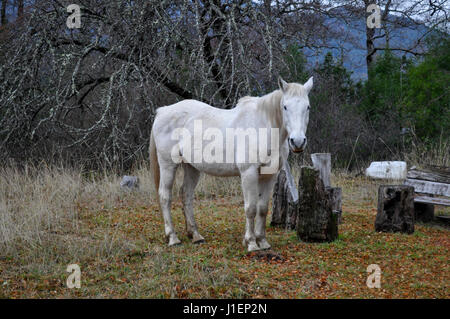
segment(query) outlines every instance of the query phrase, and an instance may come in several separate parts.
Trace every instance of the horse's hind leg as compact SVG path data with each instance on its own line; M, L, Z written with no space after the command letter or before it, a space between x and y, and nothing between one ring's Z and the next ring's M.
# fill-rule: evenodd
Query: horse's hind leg
M177 166L173 164L165 163L160 163L160 174L159 195L160 205L162 212L164 220L166 237L168 238L169 246L177 245L181 243L176 234L172 222L171 213L171 209L172 189L175 177Z
M192 243L197 243L204 242L204 238L198 232L197 225L195 221L193 207L194 191L199 179L200 173L197 169L188 164L183 164L184 172L184 177L183 184L181 189L182 193L183 206L183 210L185 217L186 225L186 229L188 237L192 238Z

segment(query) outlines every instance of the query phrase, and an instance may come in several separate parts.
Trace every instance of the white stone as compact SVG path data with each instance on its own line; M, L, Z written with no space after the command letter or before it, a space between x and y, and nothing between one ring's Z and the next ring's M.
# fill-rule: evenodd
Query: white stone
M365 175L372 178L383 179L395 179L399 180L402 179L406 179L407 173L407 166L406 162L402 161L384 161L380 162L372 162L365 172Z

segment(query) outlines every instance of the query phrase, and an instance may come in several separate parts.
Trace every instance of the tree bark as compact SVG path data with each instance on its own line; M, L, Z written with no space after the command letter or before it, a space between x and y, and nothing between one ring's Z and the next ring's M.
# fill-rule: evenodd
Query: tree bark
M370 78L370 70L372 66L373 62L373 58L376 51L375 47L374 42L375 29L371 28L370 29L366 22L365 20L366 26L366 62L368 75ZM376 4L376 1L372 0L364 0L365 6L366 9L370 4ZM366 12L366 20L370 14Z
M6 10L7 0L2 0L1 13L0 12L1 18L0 16L1 25L3 26L7 24L8 22L6 16Z
M18 0L18 18L22 17L24 12L24 0Z
M278 174L277 181L274 187L273 197L271 226L280 227L291 230L295 228L297 220L298 202L298 194L290 169L289 164L286 162Z
M299 205L297 223L297 235L300 240L308 242L330 242L338 238L338 215L333 213L331 194L330 190L325 188L322 180L320 179L318 170L311 167L301 167L301 176L299 182Z
M382 185L379 187L378 198L378 210L375 222L375 230L378 232L393 232L414 233L414 224L415 220L414 213L414 188L410 186L400 185Z

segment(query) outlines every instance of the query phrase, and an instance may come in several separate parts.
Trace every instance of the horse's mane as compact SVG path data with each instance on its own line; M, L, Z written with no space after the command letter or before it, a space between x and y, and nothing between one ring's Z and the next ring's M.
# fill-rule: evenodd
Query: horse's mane
M265 114L270 121L275 125L277 125L272 127L280 127L281 123L280 102L283 95L282 91L279 89L267 94L260 97L245 96L239 99L236 107L247 107L256 105L256 110L261 112ZM307 95L306 89L302 85L295 83L289 83L285 94L296 96Z

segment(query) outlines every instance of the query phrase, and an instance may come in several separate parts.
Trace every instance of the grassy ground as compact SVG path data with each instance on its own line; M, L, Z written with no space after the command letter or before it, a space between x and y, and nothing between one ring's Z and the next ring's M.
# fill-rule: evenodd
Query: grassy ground
M343 188L343 223L339 228L339 239L333 243L319 244L304 243L297 240L295 232L268 227L268 240L281 258L276 260L259 259L253 254L247 254L241 243L244 231L243 203L238 180L203 178L196 194L195 209L200 231L208 242L198 245L191 244L185 233L180 201L176 189L173 210L174 222L183 245L171 248L166 247L163 231L163 222L157 205L148 170L142 169L137 171L141 181L141 190L132 193L122 192L118 187L117 177L98 176L42 167L24 173L14 169L4 169L0 175L0 297L7 298L203 298L450 298L449 252L450 244L449 229L440 226L417 224L413 235L378 233L374 232L378 183L361 177L333 176L333 184ZM66 288L67 265L77 263L81 269L81 289ZM370 289L366 286L367 268L371 264L377 264L381 269L381 289Z

